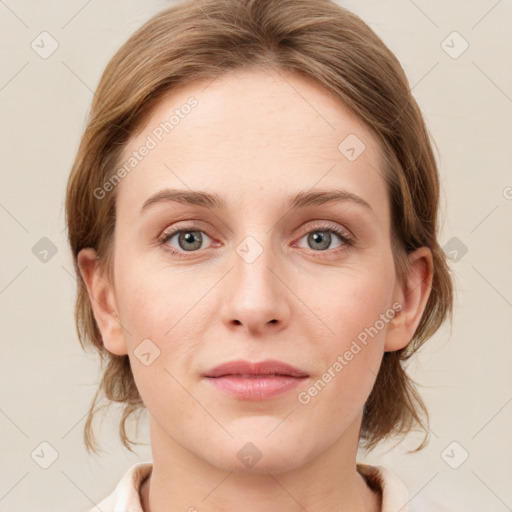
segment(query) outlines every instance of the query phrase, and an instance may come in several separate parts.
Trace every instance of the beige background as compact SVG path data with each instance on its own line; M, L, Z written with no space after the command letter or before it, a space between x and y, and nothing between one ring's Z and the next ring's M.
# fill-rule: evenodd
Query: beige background
M101 459L87 456L81 438L86 411L99 379L96 358L81 351L73 323L75 284L65 231L63 203L65 184L94 91L102 70L116 49L148 18L171 2L132 0L45 2L8 0L0 3L0 29L3 36L0 88L2 161L1 169L0 216L3 238L0 302L2 337L0 420L1 445L0 511L86 511L107 495L132 463L152 458L148 445L140 447L136 456L124 450L116 434L118 415L114 408L104 420L99 434L107 452ZM511 34L512 6L510 1L351 0L341 3L361 16L386 42L401 61L439 150L439 162L443 183L443 230L440 242L465 246L468 252L451 264L456 276L457 294L453 330L447 324L410 363L410 372L419 383L431 414L432 435L429 446L419 454L407 455L404 449L414 447L413 435L387 454L388 445L371 454L366 461L390 468L408 485L413 505L422 500L436 500L448 510L503 511L512 509L512 368L512 259L511 227L512 213L512 38ZM45 30L59 43L56 51L44 60L30 45ZM57 252L48 254L46 263L36 257L43 237L48 237ZM41 442L50 443L58 458L45 470L39 465L51 463L52 449ZM140 440L148 441L143 421ZM470 47L454 59L463 48L466 40ZM469 457L456 469L467 453Z

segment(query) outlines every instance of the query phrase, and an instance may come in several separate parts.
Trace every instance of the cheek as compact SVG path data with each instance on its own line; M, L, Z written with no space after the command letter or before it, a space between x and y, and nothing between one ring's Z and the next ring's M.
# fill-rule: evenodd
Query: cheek
M356 418L360 413L374 385L382 358L387 324L381 318L391 307L391 295L385 283L382 288L376 288L374 279L371 284L363 285L365 281L359 281L360 286L348 287L338 291L336 300L323 300L330 317L327 322L335 332L327 339L320 340L316 345L316 354L321 362L318 367L319 371L312 380L309 387L302 389L297 399L304 414L309 417L321 418L322 429L325 443L333 442Z
M179 280L172 279L172 286L157 272L151 269L147 262L141 261L137 264L130 264L130 262L121 262L118 267L118 275L116 281L116 300L123 324L129 333L125 333L132 343L137 343L138 337L151 338L163 338L176 321L176 317L183 316L184 312L183 298L186 292Z
M201 323L196 321L198 317L204 317L206 301L199 301L205 290L198 288L192 279L185 277L147 269L152 267L146 263L131 264L125 262L117 267L118 272L116 283L116 299L133 372L137 385L145 403L152 397L159 397L163 386L176 396L181 396L178 382L184 379L175 370L190 368L191 358L201 337ZM177 380L172 379L173 374Z
M154 282L149 279L132 280L124 286L124 298L122 306L124 323L129 334L125 333L129 354L131 367L137 388L146 407L161 425L171 424L179 413L185 422L195 414L199 414L194 408L189 396L183 387L184 380L183 369L191 369L191 356L196 349L199 337L195 324L187 322L187 311L191 308L183 298L183 292L177 294L164 287L161 282Z
M390 309L393 301L394 281L394 274L391 267L386 263L376 264L371 267L349 269L329 281L328 289L324 289L324 293L317 296L317 301L322 304L323 316L336 334L332 334L333 339L346 342L356 338L367 329L377 324L379 333L371 338L382 338L385 333L387 322L383 325L381 319Z
M394 275L384 262L381 266L376 266L372 269L366 268L364 272L359 270L340 276L333 280L325 294L317 296L323 306L320 310L331 332L321 343L323 364L326 370L325 380L334 382L343 380L344 384L340 385L341 393L361 385L363 394L370 391L379 368L383 353L386 334L388 326L395 313L392 307ZM343 375L342 379L337 377Z

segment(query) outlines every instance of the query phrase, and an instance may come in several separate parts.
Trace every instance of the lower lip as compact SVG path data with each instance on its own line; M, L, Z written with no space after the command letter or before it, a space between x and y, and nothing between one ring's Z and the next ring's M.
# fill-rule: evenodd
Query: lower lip
M234 397L247 400L262 400L271 398L291 390L295 388L305 380L305 377L301 378L286 376L240 377L232 376L222 376L224 377L207 378L216 388Z

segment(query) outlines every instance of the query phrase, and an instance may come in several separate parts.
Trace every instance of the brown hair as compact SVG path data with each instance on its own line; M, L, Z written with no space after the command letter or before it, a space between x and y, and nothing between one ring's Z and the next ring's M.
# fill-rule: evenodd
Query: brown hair
M123 444L130 450L133 443L126 434L125 423L131 414L144 408L132 375L128 356L113 355L105 349L77 263L77 255L82 248L93 247L107 276L112 277L111 253L115 223L116 188L99 201L94 192L113 176L126 143L143 125L151 109L163 95L181 84L217 76L235 69L255 67L292 71L312 78L332 92L375 133L381 144L386 166L384 173L390 195L392 224L391 238L397 275L403 280L407 270L407 253L425 245L432 250L434 271L429 299L419 325L410 343L404 349L385 353L374 387L365 405L361 430L361 444L369 450L387 436L406 433L418 423L426 433L421 449L428 438L428 412L402 364L435 332L448 316L452 317L453 283L444 253L437 240L439 191L438 172L427 129L400 63L377 35L357 16L329 0L190 0L181 2L157 14L132 35L108 63L95 93L88 120L68 182L66 201L66 220L78 286L75 310L76 327L82 347L92 346L106 363L99 387L92 401L84 431L87 450L98 452L92 426L102 392L108 402L122 403L122 416L119 428Z

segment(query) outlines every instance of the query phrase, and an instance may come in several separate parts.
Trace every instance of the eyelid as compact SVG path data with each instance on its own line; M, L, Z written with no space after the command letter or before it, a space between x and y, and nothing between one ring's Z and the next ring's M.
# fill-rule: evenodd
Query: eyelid
M355 242L355 236L351 232L351 231L344 227L339 224L332 221L324 220L315 220L310 222L314 223L312 227L308 225L304 230L302 236L316 230L321 231L333 231L343 237L347 239Z

